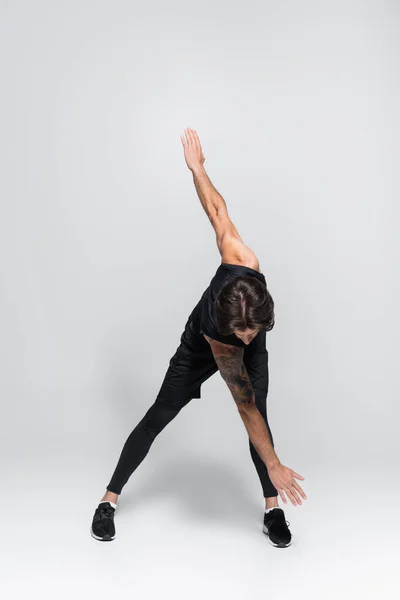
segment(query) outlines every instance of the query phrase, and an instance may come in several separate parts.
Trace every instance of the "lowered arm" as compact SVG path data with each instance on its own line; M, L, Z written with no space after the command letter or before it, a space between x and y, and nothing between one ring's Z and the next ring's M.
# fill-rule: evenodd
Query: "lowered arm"
M230 390L247 431L252 442L257 451L267 468L271 468L280 462L275 452L263 418L256 406L254 392L245 366L243 362L243 348L222 343L207 336L205 336L210 345L221 375Z

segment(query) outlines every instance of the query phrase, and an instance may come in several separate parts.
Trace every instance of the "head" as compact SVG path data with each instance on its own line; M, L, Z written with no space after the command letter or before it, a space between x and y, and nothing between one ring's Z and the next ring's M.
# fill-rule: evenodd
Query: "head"
M250 276L238 276L221 288L215 300L215 313L217 329L221 335L229 335L234 334L247 345L252 341L259 331L270 331L274 325L274 302L266 286L257 278Z

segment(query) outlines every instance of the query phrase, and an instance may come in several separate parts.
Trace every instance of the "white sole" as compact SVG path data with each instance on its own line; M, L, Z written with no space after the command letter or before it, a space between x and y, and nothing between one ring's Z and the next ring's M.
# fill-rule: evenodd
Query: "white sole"
M111 537L110 535L110 539L105 539L99 536L97 536L93 533L92 526L90 529L90 533L93 538L100 541L111 541L115 539L115 535Z
M269 536L267 527L263 523L263 532L267 535L268 539L268 542L275 547L280 548L285 548L291 545L291 540L288 544L282 545L276 544L273 542L271 540Z

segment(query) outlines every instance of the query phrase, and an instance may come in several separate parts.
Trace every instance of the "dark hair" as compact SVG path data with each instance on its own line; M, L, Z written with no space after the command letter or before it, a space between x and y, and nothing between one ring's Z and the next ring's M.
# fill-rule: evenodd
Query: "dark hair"
M222 287L217 295L214 306L217 330L222 335L227 336L233 334L235 330L256 329L264 331L268 331L272 329L275 323L274 316L274 302L266 286L258 279L252 276L237 276Z

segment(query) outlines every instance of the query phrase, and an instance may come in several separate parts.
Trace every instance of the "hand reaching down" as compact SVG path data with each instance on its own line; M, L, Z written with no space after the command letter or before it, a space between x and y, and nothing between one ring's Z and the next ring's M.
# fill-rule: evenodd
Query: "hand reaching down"
M304 480L304 477L300 475L291 469L279 463L275 465L268 468L269 476L274 486L278 492L283 502L287 504L286 494L289 499L295 506L298 504L302 504L300 496L304 499L308 499L306 495L294 478Z

